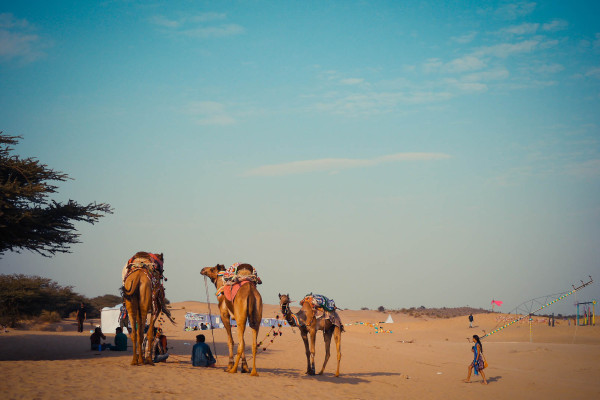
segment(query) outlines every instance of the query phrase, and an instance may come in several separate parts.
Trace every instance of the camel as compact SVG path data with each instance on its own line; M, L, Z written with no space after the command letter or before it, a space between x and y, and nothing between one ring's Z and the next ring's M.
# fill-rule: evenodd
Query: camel
M323 316L316 318L314 309L308 301L303 302L301 310L297 313L293 314L289 306L291 301L288 294L279 294L281 310L286 320L291 326L295 326L299 328L301 336L304 342L307 360L307 369L306 374L311 375L315 375L315 344L316 334L318 330L322 330L324 339L326 352L324 362L321 371L317 374L322 375L330 356L330 347L332 334L336 342L337 358L337 366L335 376L339 378L339 372L341 357L341 335L344 327L335 325L330 319Z
M217 265L214 267L206 267L201 270L201 274L209 278L213 283L217 289L218 301L222 322L226 330L228 337L229 360L228 365L225 369L225 372L236 373L241 358L242 362L241 367L243 373L250 372L245 357L245 350L244 334L247 320L252 331L252 376L258 376L256 365L257 338L262 317L263 302L254 282L241 285L233 301L228 300L224 294L219 294L226 284L222 273L227 269L222 265ZM230 316L233 316L236 321L238 329L238 345L235 362L233 358L233 340L230 321ZM255 269L249 264L241 264L237 268L238 274L251 272ZM256 283L261 283L259 278Z
M164 290L162 284L162 265L164 261L163 254L153 254L145 252L137 252L128 262L124 270L124 277L122 291L132 331L131 336L133 344L133 358L130 365L153 364L149 350L147 355L142 345L144 338L144 331L148 313L150 312L150 321L147 335L148 343L154 343L154 324L162 311L173 322L169 312L166 308L164 301Z

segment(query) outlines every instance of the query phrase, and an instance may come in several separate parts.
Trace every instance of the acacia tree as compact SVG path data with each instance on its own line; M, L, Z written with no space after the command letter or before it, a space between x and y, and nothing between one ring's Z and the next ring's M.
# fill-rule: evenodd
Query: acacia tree
M112 213L111 205L105 203L82 205L72 200L62 203L49 199L50 195L57 192L58 187L50 183L69 180L68 175L51 169L34 158L21 158L17 155L12 155L11 145L17 144L21 136L9 136L0 132L0 256L7 251L19 251L25 249L48 257L57 253L70 253L70 245L79 243L79 236L73 223L80 221L95 224L103 215Z

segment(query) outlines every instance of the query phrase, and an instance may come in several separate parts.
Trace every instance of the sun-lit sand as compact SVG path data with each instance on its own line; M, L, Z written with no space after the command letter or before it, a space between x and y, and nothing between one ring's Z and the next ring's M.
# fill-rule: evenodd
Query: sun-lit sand
M221 369L227 362L226 334L222 328L214 331L219 369L192 368L189 355L197 332L183 330L185 311L206 312L206 303L183 302L172 304L178 325L167 323L163 326L169 342L171 356L166 363L149 366L130 366L131 350L126 353L89 351L90 324L86 323L85 333L76 333L74 320L60 323L61 332L12 330L0 334L0 394L7 399L109 399L113 398L192 399L202 398L223 399L253 398L258 399L383 399L387 398L418 399L454 399L477 398L500 399L600 399L600 327L570 326L562 321L552 329L541 319L533 325L531 342L528 322L506 329L485 339L483 345L489 366L485 372L490 385L481 385L479 376L472 377L472 383L463 383L472 354L467 338L474 334L482 335L500 325L501 314L476 314L474 328L469 329L467 317L444 319L413 318L402 314L392 314L395 322L384 327L393 333L378 333L369 325L348 325L342 339L341 377L335 379L335 346L324 374L320 376L304 375L306 365L303 344L297 329L282 328L283 335L264 337L270 330L262 327L259 337L270 346L256 356L260 377L226 373ZM340 312L344 324L358 322L372 323L386 320L387 313L348 310ZM324 351L322 335L318 335L316 350L317 370L322 365ZM265 305L263 317L275 317L278 313L277 305ZM208 343L212 346L211 331L205 331ZM248 330L246 336L248 355L251 338ZM114 334L106 332L108 341L112 342Z

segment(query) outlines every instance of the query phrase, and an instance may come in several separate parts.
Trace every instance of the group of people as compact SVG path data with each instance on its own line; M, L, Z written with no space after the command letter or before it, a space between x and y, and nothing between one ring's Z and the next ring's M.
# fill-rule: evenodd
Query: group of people
M106 343L102 343L102 340L106 340L106 336L103 333L100 327L96 327L94 331L90 336L91 350L96 351L110 350L113 351L127 351L127 337L123 332L122 327L117 327L113 345ZM216 361L209 346L205 342L205 337L202 333L196 336L196 343L193 347L191 357L192 365L203 367L215 367ZM167 339L160 328L154 327L154 334L155 338L151 350L151 357L154 363L165 362L169 356L167 344Z
M90 336L91 348L92 351L101 351L105 350L120 351L127 351L127 336L123 332L121 327L116 328L116 332L114 340L114 345L107 343L102 343L101 341L102 339L106 340L106 337L103 333L100 327L96 327L94 331Z

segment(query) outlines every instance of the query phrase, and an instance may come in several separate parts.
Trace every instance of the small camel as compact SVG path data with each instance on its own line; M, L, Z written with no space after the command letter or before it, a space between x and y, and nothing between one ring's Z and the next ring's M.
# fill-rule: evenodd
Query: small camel
M164 312L173 323L173 321L164 303L164 292L160 282L162 278L162 265L164 261L163 254L155 254L144 252L137 252L129 261L124 272L124 281L122 291L132 331L131 336L133 344L133 358L130 365L153 364L149 350L147 357L142 345L144 338L144 331L148 313L151 312L148 333L148 343L154 343L154 325L160 313Z
M228 300L224 294L218 295L219 308L222 321L228 336L229 361L225 371L236 374L240 359L243 361L241 367L243 373L250 372L245 355L245 347L244 334L247 320L252 332L252 376L257 376L256 363L257 339L261 321L263 304L261 295L258 291L254 282L249 282L240 286L237 294L232 301ZM206 267L201 270L201 274L209 278L213 283L219 292L225 285L225 281L222 273L226 270L224 265L217 265L214 267ZM233 355L233 340L230 321L230 316L234 317L236 321L238 329L238 345L236 357L234 362ZM240 264L237 269L239 271L245 270L251 272L255 269L249 264Z
M315 317L315 312L311 304L307 301L303 302L301 310L297 313L293 314L289 306L291 301L288 294L279 294L280 304L281 310L286 320L291 326L295 326L299 328L301 336L304 342L307 360L307 369L306 374L311 375L315 375L315 346L316 332L322 329L324 339L326 352L324 362L321 371L317 374L322 375L330 356L330 347L332 334L336 342L337 358L337 366L335 376L339 378L339 372L341 357L341 334L343 331L343 327L335 325L331 320L324 315L318 318ZM310 343L307 336L310 335Z

